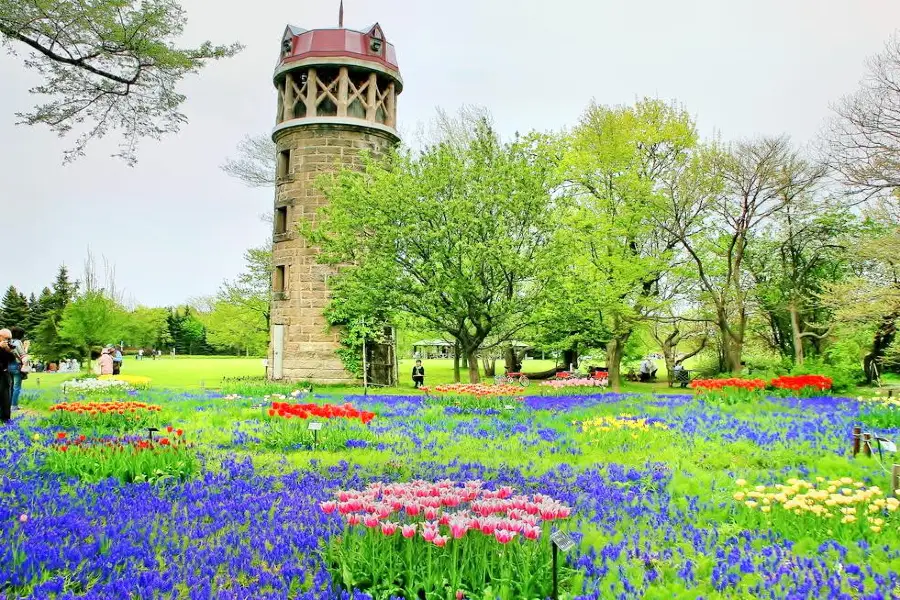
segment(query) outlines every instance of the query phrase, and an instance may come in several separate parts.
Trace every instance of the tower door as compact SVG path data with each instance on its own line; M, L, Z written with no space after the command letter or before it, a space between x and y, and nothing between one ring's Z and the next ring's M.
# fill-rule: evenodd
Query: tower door
M274 325L272 341L273 345L273 355L272 378L278 380L283 378L284 338L284 325Z

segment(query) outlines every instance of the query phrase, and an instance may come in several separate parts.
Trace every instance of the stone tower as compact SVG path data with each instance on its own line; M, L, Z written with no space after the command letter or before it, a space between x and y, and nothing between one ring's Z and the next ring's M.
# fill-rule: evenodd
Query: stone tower
M342 21L338 28L306 30L288 25L282 38L280 59L273 78L279 98L273 137L277 147L277 166L273 245L273 299L271 309L272 326L267 371L269 379L310 380L319 383L348 383L357 379L345 370L335 351L339 345L338 331L330 331L322 313L329 300L328 279L331 269L316 262L316 251L296 231L301 220L314 220L317 209L327 201L314 182L324 172L361 165L360 152L367 151L377 156L400 141L396 131L396 98L403 88L394 47L386 39L379 23L361 32L344 28Z

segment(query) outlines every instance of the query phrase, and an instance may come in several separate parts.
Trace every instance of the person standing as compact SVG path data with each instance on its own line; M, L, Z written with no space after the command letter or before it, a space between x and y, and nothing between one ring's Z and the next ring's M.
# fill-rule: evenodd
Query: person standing
M137 359L138 361L142 360L143 356L143 349L139 349L137 355Z
M12 335L9 329L0 329L0 423L5 423L11 420L12 380L9 371L9 365L16 361L12 343Z
M120 374L122 364L123 360L123 356L120 349L117 347L114 348L113 363L113 374L116 375Z
M424 384L425 371L421 360L417 360L415 365L412 371L412 378L414 382L414 388L418 389L420 387Z
M11 380L12 389L11 394L11 410L15 411L19 409L18 402L21 394L22 382L27 376L30 365L27 353L28 345L24 338L25 331L20 327L16 326L10 328L11 339L10 343L15 359L10 364L8 368Z
M101 351L101 355L98 361L100 375L112 375L114 372L114 361L109 348L105 348Z

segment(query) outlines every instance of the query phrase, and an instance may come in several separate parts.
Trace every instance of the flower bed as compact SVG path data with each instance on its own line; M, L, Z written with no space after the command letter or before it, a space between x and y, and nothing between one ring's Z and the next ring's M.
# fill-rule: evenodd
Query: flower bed
M800 375L798 376L783 376L772 379L770 385L776 389L794 393L803 393L807 394L826 391L832 388L832 379L828 377L819 375Z
M156 482L168 479L185 480L197 470L197 462L190 445L185 440L182 430L169 427L165 429L168 435L152 440L146 437L88 437L84 435L69 436L65 431L57 433L53 442L47 447L43 468L48 471L76 477L89 481L97 481L112 477L126 483L150 481Z
M264 441L264 445L271 448L290 449L317 449L332 450L345 449L354 445L348 446L348 441L353 441L356 447L362 447L360 442L369 442L373 437L367 426L377 415L373 412L357 410L349 402L343 405L323 404L293 404L274 401L268 410L269 428ZM310 429L310 422L319 420L319 429Z
M718 391L729 389L752 391L757 391L765 389L767 385L765 381L761 379L752 379L728 378L726 379L697 379L690 383L691 387L696 389L701 392Z
M115 379L86 378L88 379L78 379L66 381L61 384L61 390L65 395L76 394L88 395L97 394L105 394L115 392L126 392L132 388L126 381Z
M625 414L616 417L604 416L597 417L583 422L574 422L580 426L582 432L589 433L598 433L623 430L640 431L649 431L655 429L666 429L666 424L656 419L640 418Z
M97 428L124 431L145 428L158 424L158 413L163 409L159 406L142 402L122 401L111 401L109 402L72 402L56 404L50 407L51 416L50 420L54 425L67 428Z
M102 375L97 378L98 381L113 381L124 382L129 388L145 390L150 389L152 380L148 377L132 375L119 374L117 375Z
M473 384L453 383L455 384L437 385L433 389L425 387L421 388L425 392L432 392L443 394L452 394L469 395L477 397L486 397L495 396L500 397L524 394L526 389L520 385L510 384L491 385L481 384Z
M840 527L859 530L863 533L879 534L900 506L900 501L893 497L886 497L879 487L866 485L849 477L827 481L820 476L814 483L794 478L787 480L787 484L776 484L773 489L760 485L751 488L744 479L739 479L735 482L740 489L733 497L749 509L757 510L773 519L783 521L800 521L804 529L825 531Z
M321 502L322 512L340 515L347 526L342 537L333 538L326 551L327 565L336 584L345 590L360 589L381 597L386 590L402 590L406 598L442 598L485 597L489 589L499 598L546 598L550 591L550 545L538 541L550 532L550 523L567 518L572 509L544 495L516 495L510 486L488 491L480 480L459 484L447 480L436 483L418 481L391 484L373 483L361 492L351 490L337 492L335 501Z
M608 387L609 383L607 378L575 378L571 379L559 379L544 381L539 384L543 387L549 387L555 389L560 389L576 387Z

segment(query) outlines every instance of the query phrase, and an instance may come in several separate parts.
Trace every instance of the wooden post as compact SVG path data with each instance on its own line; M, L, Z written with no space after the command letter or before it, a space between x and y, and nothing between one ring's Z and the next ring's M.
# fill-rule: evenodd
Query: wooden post
M871 456L871 435L868 433L863 433L863 454L868 457Z
M340 67L339 74L339 79L337 101L337 116L346 118L348 109L349 81L348 67Z
M376 118L376 105L378 100L377 96L378 92L377 81L377 77L376 73L372 72L369 77L369 82L367 90L367 109L366 120L370 122L375 122Z
M858 426L854 427L853 426L852 453L854 457L858 455L860 450L861 427Z
M900 499L900 464L894 464L892 468L892 492L895 498Z
M307 92L306 107L307 111L306 118L312 118L316 117L317 111L317 106L318 86L316 74L316 70L314 68L310 68L308 73L307 86Z
M294 118L294 114L295 96L294 91L293 78L291 73L286 73L284 83L283 110L282 121L287 121Z
M387 105L386 116L386 125L392 127L396 127L396 95L394 82L391 82L388 87L388 91L386 101Z

